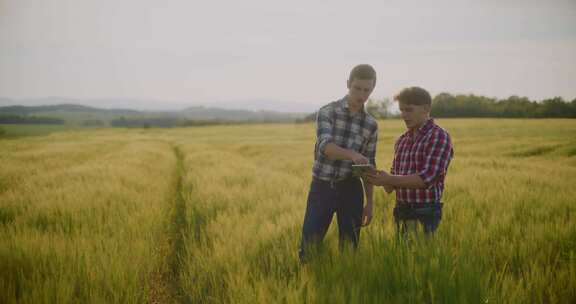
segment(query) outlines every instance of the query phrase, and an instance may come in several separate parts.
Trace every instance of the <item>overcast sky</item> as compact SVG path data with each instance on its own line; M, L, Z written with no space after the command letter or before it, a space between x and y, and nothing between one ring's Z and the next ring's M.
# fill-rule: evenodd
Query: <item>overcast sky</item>
M357 63L370 63L377 69L379 79L372 98L390 97L404 86L420 85L435 94L445 91L453 93L472 93L501 98L515 94L537 100L559 95L570 100L576 98L576 0L504 0L465 1L447 0L423 1L296 0L284 1L262 0L225 1L163 0L0 0L0 97L29 98L55 96L90 99L93 106L112 107L117 105L101 99L126 99L128 104L117 104L142 109L177 108L197 104L243 108L257 108L296 111L310 111L345 94L348 72Z

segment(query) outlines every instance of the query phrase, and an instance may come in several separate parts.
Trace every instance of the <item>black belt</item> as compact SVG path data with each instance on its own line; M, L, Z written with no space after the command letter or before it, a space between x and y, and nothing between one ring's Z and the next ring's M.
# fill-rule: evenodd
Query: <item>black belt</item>
M351 177L347 177L340 179L333 179L328 181L320 179L316 177L313 177L313 181L316 182L320 183L329 184L331 188L333 188L338 185L348 183L357 181L358 179L357 177L349 176Z
M397 203L393 211L393 214L396 219L405 220L417 219L423 217L432 216L436 215L441 214L442 207L442 203Z
M425 208L438 207L442 207L443 204L439 202L423 203L413 203L397 202L396 206L394 207L401 208L412 209Z

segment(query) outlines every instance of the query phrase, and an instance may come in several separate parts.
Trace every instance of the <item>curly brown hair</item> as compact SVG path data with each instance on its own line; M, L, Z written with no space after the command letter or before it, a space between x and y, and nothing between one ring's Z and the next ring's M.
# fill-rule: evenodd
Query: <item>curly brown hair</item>
M431 105L432 101L431 95L424 89L419 87L410 87L402 89L393 99L401 103L413 105Z

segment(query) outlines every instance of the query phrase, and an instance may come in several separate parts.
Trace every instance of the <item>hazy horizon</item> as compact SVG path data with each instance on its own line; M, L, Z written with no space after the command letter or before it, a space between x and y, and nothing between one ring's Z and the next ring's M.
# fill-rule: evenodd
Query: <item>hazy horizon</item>
M267 111L272 111L298 113L303 113L317 111L316 107L294 107L290 102L268 102L263 100L243 101L211 103L207 102L190 102L158 100L130 99L109 98L95 99L85 99L66 97L53 96L32 98L13 98L0 96L0 107L7 106L43 106L69 104L87 106L105 109L129 109L147 111L176 111L192 107L216 108L234 110ZM12 102L5 102L9 100Z
M432 3L420 1L293 1L286 3L252 0L239 3L223 1L203 2L132 0L113 1L33 0L0 0L0 97L21 100L29 100L54 96L95 101L90 106L109 108L174 109L198 105L239 109L309 112L346 94L346 79L351 68L358 63L371 63L378 71L378 81L372 99L389 98L404 87L418 84L433 93L474 94L503 99L515 94L537 100L559 96L567 100L576 99L576 2L568 0L485 2L445 0ZM127 104L107 104L122 101Z

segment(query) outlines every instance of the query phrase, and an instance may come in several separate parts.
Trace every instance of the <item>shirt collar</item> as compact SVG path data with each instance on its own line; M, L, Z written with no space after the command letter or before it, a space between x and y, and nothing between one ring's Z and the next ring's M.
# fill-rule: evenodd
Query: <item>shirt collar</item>
M418 130L418 133L423 134L424 134L429 130L432 128L433 124L434 123L433 118L429 118Z
M346 110L349 111L348 96L349 95L345 95L339 102L341 107ZM364 116L367 112L366 111L366 106L364 105L362 109L359 113ZM349 112L350 114L355 115L350 112Z
M406 130L404 134L401 136L411 138L409 139L417 138L418 136L426 134L426 132L432 128L434 124L432 123L434 122L432 118L429 118L422 126L418 128L416 132L414 132L411 130Z

